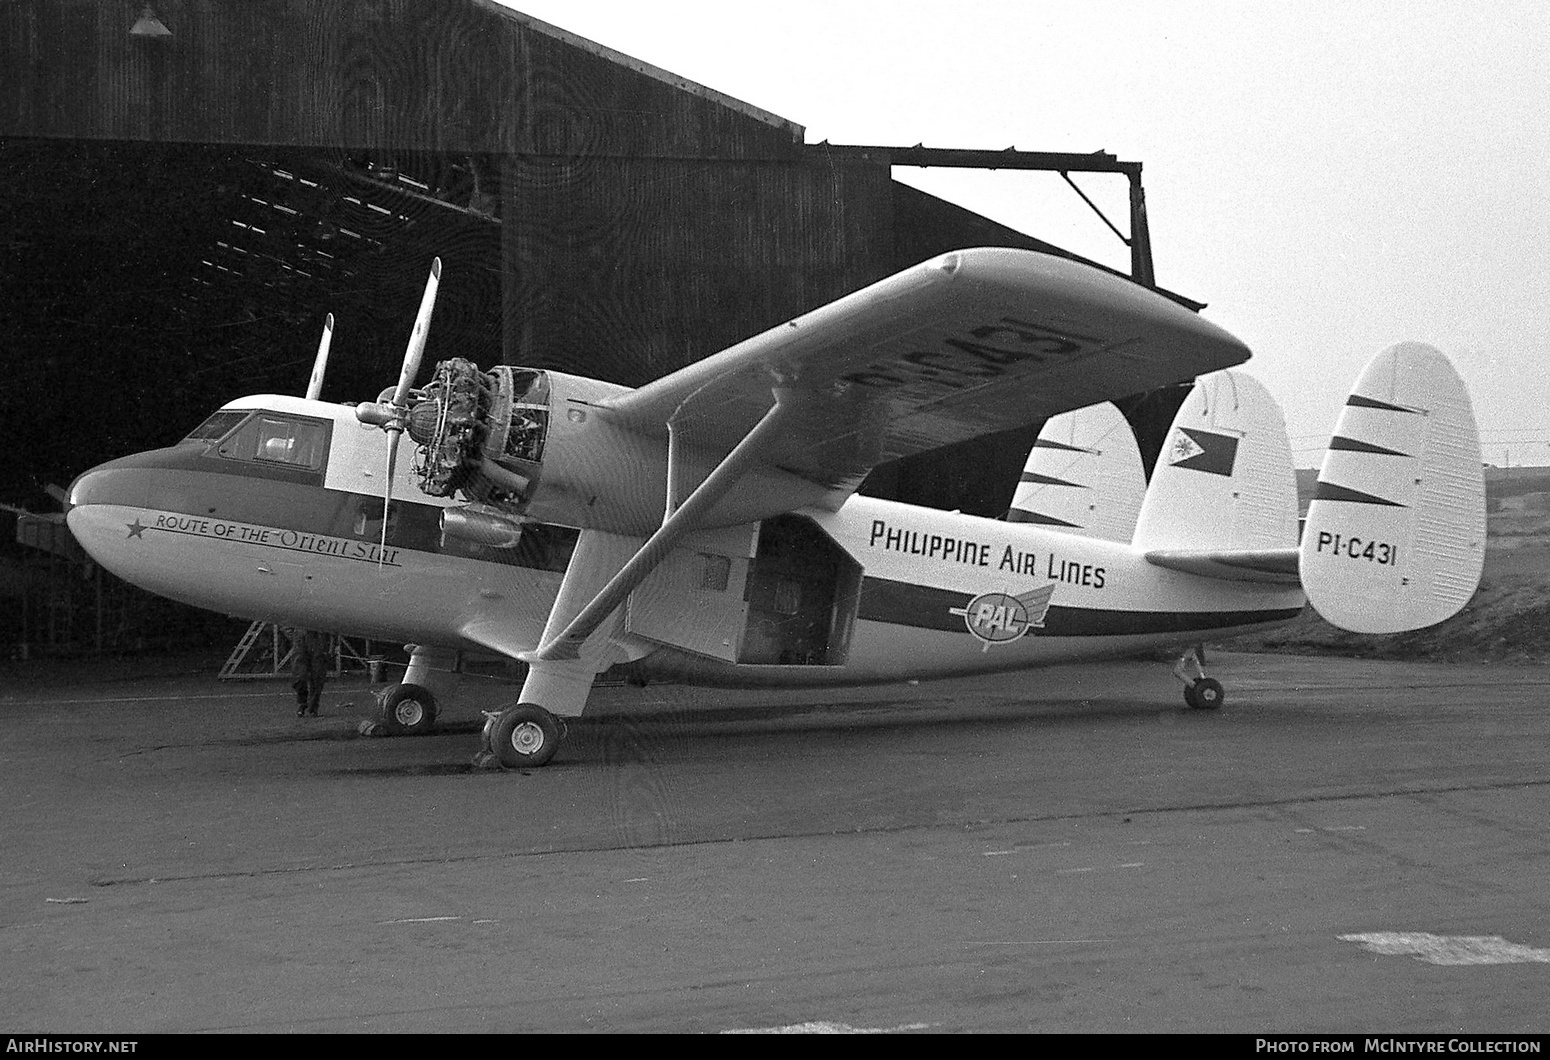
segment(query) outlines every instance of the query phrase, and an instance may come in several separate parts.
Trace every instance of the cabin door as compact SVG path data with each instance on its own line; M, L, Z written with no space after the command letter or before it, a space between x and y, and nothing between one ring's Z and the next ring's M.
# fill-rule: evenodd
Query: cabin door
M862 568L810 519L789 514L761 523L757 553L748 579L747 624L737 662L745 664L810 665L841 665L846 659L859 596Z
M688 535L685 544L673 550L629 597L625 627L631 633L698 654L733 662L737 660L748 613L747 584L757 527L751 525Z

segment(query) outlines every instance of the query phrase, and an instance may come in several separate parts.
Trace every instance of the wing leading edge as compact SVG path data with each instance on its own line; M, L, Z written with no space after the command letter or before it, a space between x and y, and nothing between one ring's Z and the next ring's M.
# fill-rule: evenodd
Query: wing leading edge
M603 416L638 433L659 436L669 433L717 459L732 451L780 398L787 411L784 429L761 445L760 463L828 489L836 507L880 463L1047 418L1058 413L1179 381L1248 359L1249 349L1228 333L1161 294L1086 265L1031 251L1006 248L976 248L947 253L837 300L603 405Z

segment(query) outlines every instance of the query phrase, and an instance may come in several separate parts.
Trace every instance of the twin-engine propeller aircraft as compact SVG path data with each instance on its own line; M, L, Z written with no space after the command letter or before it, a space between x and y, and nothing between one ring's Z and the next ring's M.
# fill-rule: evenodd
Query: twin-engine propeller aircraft
M453 687L459 650L493 651L528 663L519 703L488 715L481 754L514 768L548 762L601 671L628 661L642 674L759 685L863 683L1006 670L1172 647L1294 619L1308 600L1328 619L1354 631L1391 632L1438 623L1472 595L1483 562L1484 512L1478 441L1466 392L1444 356L1418 343L1392 347L1367 366L1344 409L1298 544L1297 498L1281 412L1259 384L1231 367L1250 357L1243 343L1165 296L1089 266L1030 251L984 247L940 255L635 390L551 370L442 361L423 388L415 385L441 271L435 264L397 387L358 407L316 401L329 338L327 330L307 399L260 395L230 402L176 445L102 464L73 483L68 523L87 551L115 574L164 596L223 612L413 644L405 679L383 697L384 727L398 733L427 731ZM991 520L858 496L855 490L876 465L986 433L1048 420L1007 519ZM1147 487L1131 431L1107 400L1198 377ZM1191 705L1217 707L1224 690L1197 670L1185 683ZM414 443L413 460L397 459L402 433Z

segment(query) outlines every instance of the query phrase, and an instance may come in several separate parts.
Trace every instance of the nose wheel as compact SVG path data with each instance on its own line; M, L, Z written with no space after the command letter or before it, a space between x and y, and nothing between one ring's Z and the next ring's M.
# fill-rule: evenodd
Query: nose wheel
M486 712L487 721L482 734L483 747L476 757L477 765L486 754L492 755L504 767L514 769L539 767L549 762L565 735L564 722L546 710L533 704L520 704L498 712Z

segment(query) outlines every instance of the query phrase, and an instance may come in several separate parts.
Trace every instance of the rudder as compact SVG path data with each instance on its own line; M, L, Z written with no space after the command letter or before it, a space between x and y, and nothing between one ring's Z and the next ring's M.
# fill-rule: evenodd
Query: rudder
M1328 621L1357 633L1393 633L1432 625L1454 615L1474 595L1483 565L1485 540L1484 485L1479 441L1468 393L1449 360L1435 348L1419 343L1402 343L1382 351L1365 367L1343 409L1322 466L1304 526L1299 563L1302 583L1314 607Z

